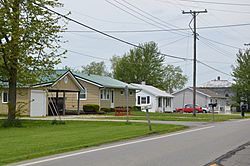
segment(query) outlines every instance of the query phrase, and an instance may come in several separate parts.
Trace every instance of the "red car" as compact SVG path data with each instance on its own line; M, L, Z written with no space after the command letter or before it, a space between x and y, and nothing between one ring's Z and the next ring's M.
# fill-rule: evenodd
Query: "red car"
M182 112L189 113L193 113L193 105L191 104L187 104L183 107L185 108L176 108L176 112ZM195 108L196 112L201 113L203 113L203 111L202 107L201 107L197 105L196 106Z

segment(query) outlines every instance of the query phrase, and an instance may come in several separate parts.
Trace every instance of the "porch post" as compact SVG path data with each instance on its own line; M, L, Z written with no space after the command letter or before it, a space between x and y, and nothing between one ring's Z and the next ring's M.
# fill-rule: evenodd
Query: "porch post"
M80 92L79 90L78 95L77 108L78 115L80 115Z
M162 97L162 108L161 112L164 112L164 97Z
M56 108L58 112L58 91L56 91Z
M65 105L65 91L63 91L63 115L65 115L65 110L66 112Z

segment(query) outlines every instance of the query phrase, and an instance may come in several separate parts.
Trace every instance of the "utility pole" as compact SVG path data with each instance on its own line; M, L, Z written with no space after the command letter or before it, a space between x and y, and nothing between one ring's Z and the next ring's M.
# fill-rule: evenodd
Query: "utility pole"
M196 17L201 13L207 13L207 12L206 8L204 11L193 11L191 10L187 12L183 11L182 10L182 14L191 14L193 17L189 24L189 26L193 33L194 39L194 51L193 68L193 116L196 116L196 109L195 111L196 105L196 65L197 61L196 52L196 42L197 38L196 25ZM194 25L193 26L193 30L190 26L190 25L193 20Z

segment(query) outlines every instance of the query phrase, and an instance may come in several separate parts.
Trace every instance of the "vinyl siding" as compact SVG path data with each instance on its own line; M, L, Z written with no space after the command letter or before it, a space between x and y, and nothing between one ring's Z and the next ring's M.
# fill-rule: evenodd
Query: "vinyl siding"
M121 90L124 90L122 89L115 89L114 92L115 96L114 97L114 105L115 107L126 106L126 97L125 92L122 96L121 94ZM132 107L133 106L135 106L136 102L136 98L135 94L136 96L135 90L130 90L134 93L131 96L129 93L128 98L128 105Z
M54 85L51 89L58 90L65 90L74 91L78 91L80 90L78 86L76 84L74 80L73 82L73 80L69 74L68 74L65 76ZM67 75L68 79L68 82L66 83L65 84L64 79Z
M21 115L29 115L30 113L30 90L28 89L17 89L17 105L16 109L20 114ZM8 113L8 104L6 103L2 103L2 92L5 91L6 91L7 93L8 89L5 89L0 91L1 95L0 93L0 114L2 114L7 115Z
M80 100L80 110L82 110L83 106L83 105L90 104L95 104L99 105L99 87L96 86L92 84L85 82L81 80L78 80L85 89L87 93L86 94L86 100ZM77 110L77 105L78 93L76 92L69 92L67 93L66 94L66 110Z

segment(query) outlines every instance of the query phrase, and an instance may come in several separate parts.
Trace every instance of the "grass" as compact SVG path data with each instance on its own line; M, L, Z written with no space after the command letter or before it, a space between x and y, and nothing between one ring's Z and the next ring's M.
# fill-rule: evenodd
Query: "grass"
M196 117L195 117L190 113L182 113L184 114L178 113L150 113L150 119L153 120L172 121L185 121L204 122L212 122L212 114L196 114ZM227 120L236 119L243 119L240 115L240 114L225 115L219 114L215 114L214 117L216 122L227 121ZM129 119L134 120L146 120L146 113L144 112L137 111L130 113L133 115L129 117ZM111 117L106 117L104 118L111 119L124 119L127 117L125 116L119 116L113 117L115 116L109 116ZM114 113L109 113L109 115L114 115ZM245 118L250 118L250 116L245 116Z
M51 125L51 121L21 120L24 127L20 128L6 128L0 127L0 165L6 164L48 155L75 150L91 146L96 146L102 144L120 140L144 136L151 134L172 132L180 130L187 128L188 127L176 125L152 124L153 132L149 132L147 124L141 123L131 123L127 124L122 122L91 122L71 121L67 121L65 125ZM0 123L4 122L0 119Z

